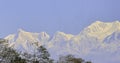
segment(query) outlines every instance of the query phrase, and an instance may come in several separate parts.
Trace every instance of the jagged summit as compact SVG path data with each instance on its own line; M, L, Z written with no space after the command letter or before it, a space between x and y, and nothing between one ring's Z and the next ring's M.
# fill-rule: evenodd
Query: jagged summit
M111 34L117 31L120 31L120 22L119 21L111 22L105 22L97 21L93 23L82 31L82 33L86 34L90 36L95 37L101 40L103 40L106 36Z
M75 38L75 36L71 34L67 34L63 32L57 31L54 35L53 37L49 37L51 36L45 32L36 33L28 32L22 29L18 29L18 32L15 34L11 34L4 38L10 40L12 42L21 42L21 43L26 41L26 40L30 42L36 42L37 41L42 43L43 45L43 42L50 42L52 39L52 41L57 40L62 40L60 39L64 40L68 40L66 41L73 39L71 38ZM102 40L100 41L104 40L104 38L108 36L109 35L110 35L115 32L118 31L116 32L120 31L120 22L119 21L109 22L105 22L97 21L91 24L91 25L87 27L81 32L79 33L83 33L79 35L75 35L80 38L82 34L82 36L91 37L95 37L100 40Z
M120 22L119 21L115 21L115 22L101 22L101 21L97 21L91 24L90 26L88 26L88 29L91 29L92 30L92 32L99 32L99 31L103 31L104 30L104 31L108 29L113 29L114 27L115 29L117 28L117 29L120 29ZM116 28L115 27L116 27Z
M75 36L71 34L67 34L63 32L57 31L54 35L53 37L49 37L51 36L45 32L36 33L28 32L22 29L18 29L18 32L15 34L11 34L4 38L10 40L10 44L12 42L21 42L21 43L26 41L26 40L30 42L36 42L37 41L42 43L43 45L43 42L50 42L52 39L52 41L57 40L62 40L60 39L64 40L68 40L66 41L73 39L71 38L75 38ZM104 38L108 36L109 35L110 35L115 32L118 31L116 32L120 31L120 22L119 21L109 22L105 22L97 21L91 24L91 25L87 27L81 32L79 33L82 33L83 36L90 37L88 36L93 37L95 37L100 40L102 40L100 41L104 40ZM81 35L82 34L78 35L76 35L80 40Z

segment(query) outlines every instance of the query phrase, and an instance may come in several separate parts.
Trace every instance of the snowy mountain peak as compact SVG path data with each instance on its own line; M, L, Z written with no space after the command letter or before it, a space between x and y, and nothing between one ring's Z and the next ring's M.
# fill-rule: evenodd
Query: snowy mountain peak
M120 22L119 21L111 22L105 22L97 21L93 23L89 26L87 27L90 28L99 28L97 29L102 28L104 29L108 27L120 26Z
M11 34L4 38L6 39L10 40L9 41L10 46L15 48L16 49L21 51L21 50L25 52L27 52L25 51L29 52L29 48L31 48L35 46L31 44L35 44L37 42L39 46L45 44L47 42L49 42L47 41L51 38L50 37L46 32L36 33L29 32L22 30L24 29L19 29L17 33L15 34ZM30 53L31 53L31 52L30 51Z
M110 35L115 32L118 31L120 31L120 22L119 21L111 22L105 22L97 21L93 23L82 31L83 34L93 37L95 37L100 40L102 41L106 36Z

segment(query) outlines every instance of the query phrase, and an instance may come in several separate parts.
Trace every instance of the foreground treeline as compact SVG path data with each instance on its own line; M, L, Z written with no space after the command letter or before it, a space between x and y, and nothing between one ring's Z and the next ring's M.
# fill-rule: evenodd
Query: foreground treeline
M41 46L40 45L37 49L37 52L33 54L23 53L18 52L12 48L8 46L7 40L3 39L0 39L0 63L92 63L90 61L86 61L81 58L77 58L72 55L62 56L60 56L58 60L54 60L50 58L50 55L45 47Z

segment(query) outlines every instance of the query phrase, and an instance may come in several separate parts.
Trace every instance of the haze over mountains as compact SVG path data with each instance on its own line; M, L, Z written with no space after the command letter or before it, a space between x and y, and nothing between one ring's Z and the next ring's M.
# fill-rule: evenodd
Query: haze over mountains
M24 31L25 30L19 29L18 32L15 34L11 34L4 38L9 40L9 46L14 48L19 51L30 53L33 53L34 49L39 46L42 45L43 45L47 48L50 53L53 59L54 57L55 59L59 57L59 55L73 54L73 55L84 58L85 59L92 61L94 63L120 63L120 22L118 21L110 22L106 22L96 21L89 26L85 28L78 34L77 35L67 34L63 32L56 32L52 38L49 34L48 34L45 32L36 33Z

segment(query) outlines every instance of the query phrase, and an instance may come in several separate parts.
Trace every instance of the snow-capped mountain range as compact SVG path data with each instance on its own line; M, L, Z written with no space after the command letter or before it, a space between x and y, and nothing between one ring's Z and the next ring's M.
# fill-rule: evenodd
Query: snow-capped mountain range
M20 28L16 34L11 34L4 38L8 40L9 40L9 46L14 48L19 51L27 52L28 53L32 53L37 46L43 45L47 48L50 53L52 58L57 58L61 55L72 54L79 57L92 61L95 63L120 63L120 22L118 21L110 22L106 22L96 21L89 26L85 28L77 35L67 34L63 32L56 32L52 38L49 34L45 33L47 32L34 33L25 31L21 29ZM38 43L38 45L35 45L35 43Z

